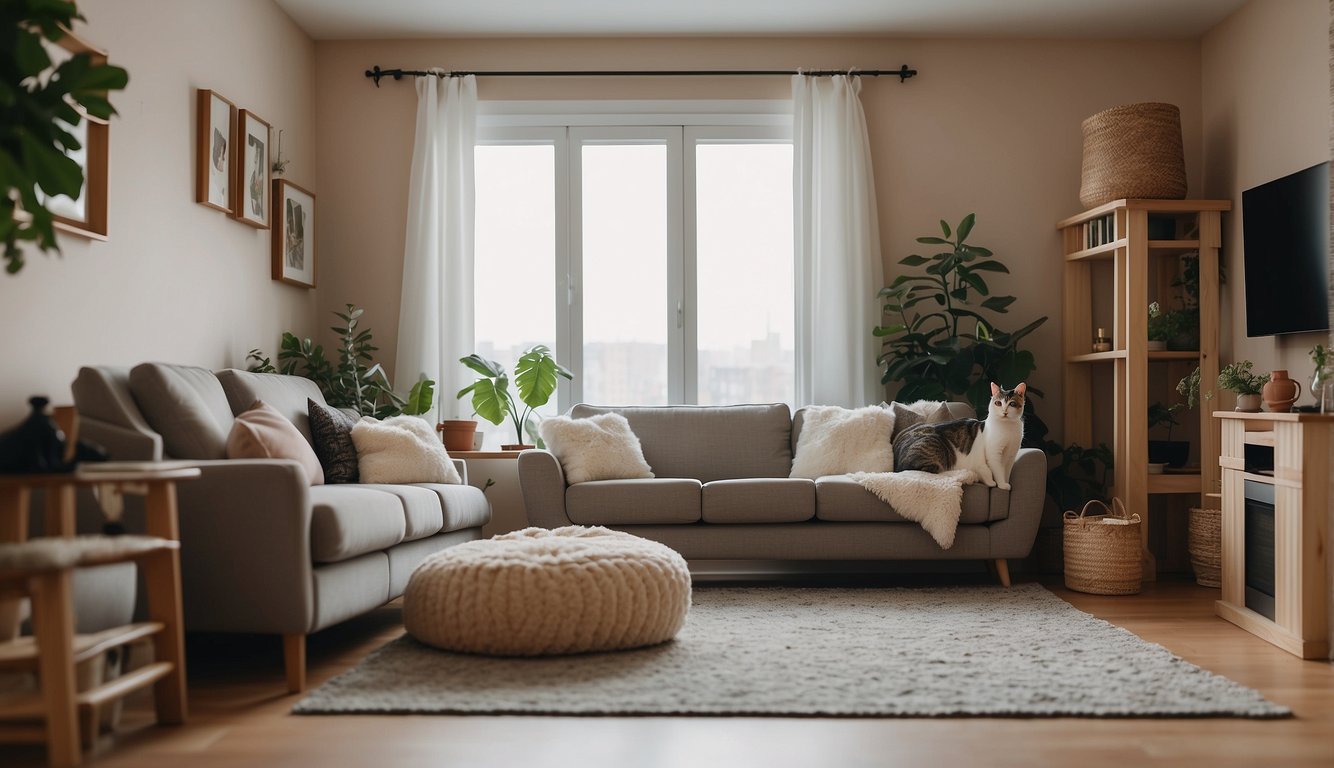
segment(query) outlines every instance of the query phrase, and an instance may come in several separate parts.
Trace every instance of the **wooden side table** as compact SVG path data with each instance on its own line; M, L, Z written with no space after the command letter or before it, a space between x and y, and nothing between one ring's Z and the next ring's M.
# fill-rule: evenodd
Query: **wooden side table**
M76 490L81 487L96 487L109 492L145 496L146 534L175 542L180 540L175 482L200 477L200 470L192 467L135 462L98 464L88 470L64 474L0 475L0 542L17 542L27 540L27 518L33 490L46 491L45 524L49 536L70 537L74 535ZM179 550L173 547L142 559L140 563L146 586L150 621L161 625L161 630L153 634L156 662L170 667L153 684L158 723L182 724L187 718L186 685ZM72 641L72 622L68 629ZM77 730L70 738L77 740Z

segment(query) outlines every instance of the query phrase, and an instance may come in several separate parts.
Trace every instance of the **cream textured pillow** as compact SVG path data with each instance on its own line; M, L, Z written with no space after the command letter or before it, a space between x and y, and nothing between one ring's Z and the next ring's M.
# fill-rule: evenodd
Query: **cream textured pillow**
M892 411L874 405L852 410L831 406L811 406L804 409L802 427L789 477L814 479L822 476L862 472L888 472L893 470L893 452L891 440L895 418Z
M641 445L624 416L616 413L608 413L576 420L566 416L555 417L544 420L539 427L539 432L547 447L561 463L568 484L599 480L643 478L654 478L653 474L643 455Z
M292 423L273 407L257 399L248 410L235 417L226 445L226 456L230 459L263 459L270 458L293 459L302 464L311 485L324 484L324 477L322 467L310 444Z
M357 450L360 482L369 484L418 483L438 483L461 484L461 478L441 441L427 422L417 416L397 416L379 420L365 416L351 428L351 439Z

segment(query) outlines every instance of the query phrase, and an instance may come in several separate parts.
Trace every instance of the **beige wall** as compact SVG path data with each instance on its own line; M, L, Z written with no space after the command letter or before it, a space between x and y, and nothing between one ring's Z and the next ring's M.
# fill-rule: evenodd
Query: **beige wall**
M150 359L219 367L242 364L247 350L260 345L272 352L282 329L313 332L315 294L270 280L269 230L257 230L194 202L195 88L211 88L285 131L283 152L291 161L287 178L316 189L313 82L314 44L269 0L173 0L81 0L79 7L88 21L78 31L109 51L111 61L130 71L129 87L111 98L120 114L111 124L109 241L99 243L62 235L63 257L28 254L26 267L18 276L0 276L0 324L4 336L0 388L0 430L21 417L27 396L44 392L56 403L72 402L68 385L82 364L131 364Z
M349 301L364 305L387 364L392 364L399 303L404 221L416 97L410 82L385 81L378 90L362 74L369 67L488 69L822 68L914 66L922 73L902 86L896 78L868 79L862 89L873 153L887 276L898 274L897 261L915 249L915 236L936 233L938 218L956 221L970 211L979 214L973 241L992 248L1015 273L993 287L1019 295L1007 325L1013 329L1045 313L1052 318L1030 344L1041 366L1034 382L1048 393L1041 412L1059 430L1059 245L1054 223L1078 211L1082 119L1108 106L1137 101L1167 101L1181 106L1191 194L1201 191L1200 57L1196 42L1010 41L847 39L486 40L321 42L316 45L320 180L321 316ZM479 82L479 99L787 99L787 78L698 79L484 79Z
M1223 363L1250 358L1262 372L1284 367L1306 387L1313 369L1307 351L1326 337L1320 333L1251 338L1246 337L1241 201L1241 191L1329 159L1329 5L1327 0L1253 0L1205 35L1202 42L1202 106L1205 194L1234 201L1234 212L1224 217L1224 255L1228 270L1228 284L1224 289L1222 340ZM1232 393L1224 393L1218 404L1231 408Z

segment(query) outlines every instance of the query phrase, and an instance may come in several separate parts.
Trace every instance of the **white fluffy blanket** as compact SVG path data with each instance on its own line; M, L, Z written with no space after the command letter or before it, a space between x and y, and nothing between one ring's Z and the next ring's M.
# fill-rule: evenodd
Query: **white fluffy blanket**
M890 506L904 518L917 522L929 533L942 549L949 549L953 545L960 515L964 484L977 482L979 478L973 470L957 469L938 474L912 470L898 472L854 473L850 477Z

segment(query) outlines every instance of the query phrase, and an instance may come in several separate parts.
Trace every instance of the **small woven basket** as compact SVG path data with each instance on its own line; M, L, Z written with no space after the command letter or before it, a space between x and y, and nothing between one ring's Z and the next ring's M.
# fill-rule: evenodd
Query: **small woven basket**
M1187 185L1179 110L1175 105L1162 103L1137 103L1105 109L1082 122L1083 146L1080 200L1084 208L1092 208L1117 199L1182 199L1186 195Z
M1192 567L1195 573L1197 584L1208 587L1221 587L1221 510L1213 509L1190 508L1188 520L1188 550Z
M1128 515L1122 502L1114 497L1112 509L1100 500L1089 500L1078 514L1067 510L1063 517L1064 582L1067 588L1081 592L1104 595L1126 595L1140 593L1142 576L1141 541L1141 522L1138 514ZM1088 515L1089 508L1096 505L1103 509L1106 514Z

